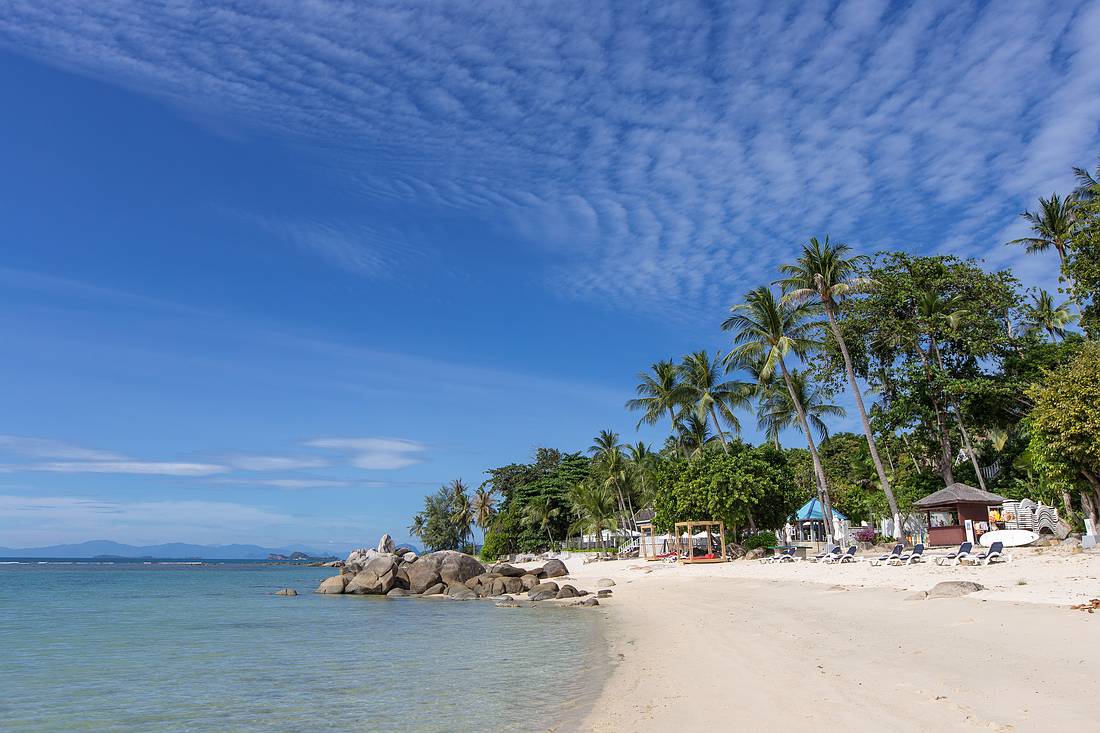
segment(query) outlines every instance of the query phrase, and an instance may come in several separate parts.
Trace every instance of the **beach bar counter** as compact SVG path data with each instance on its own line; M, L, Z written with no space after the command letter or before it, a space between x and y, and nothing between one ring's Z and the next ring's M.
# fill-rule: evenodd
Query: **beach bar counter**
M1004 497L957 482L914 503L914 508L925 512L927 521L929 545L958 545L966 541L965 520L971 520L980 532L979 523L984 527L988 522L990 508L998 508L1006 501Z

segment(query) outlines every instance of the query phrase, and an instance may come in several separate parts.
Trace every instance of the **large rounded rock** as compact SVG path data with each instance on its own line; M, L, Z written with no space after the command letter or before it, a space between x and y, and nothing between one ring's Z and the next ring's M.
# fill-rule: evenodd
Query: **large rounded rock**
M437 555L443 555L439 568L439 573L442 581L449 586L456 583L461 584L470 579L485 573L485 567L475 558L467 554L451 551L446 551L442 553L433 553L433 558Z
M436 583L423 591L421 595L428 596L438 595L443 594L445 590L445 586L441 583Z
M375 557L368 562L364 568L365 571L374 572L378 577L395 571L396 562L393 556L387 555L381 555Z
M543 567L545 577L549 578L560 577L568 575L568 570L564 563L561 560L553 559L546 562Z
M386 595L388 597L402 597L410 595L408 591L399 587L395 587L389 591Z
M552 600L557 598L557 592L548 589L540 591L532 590L528 595L530 601L535 601Z
M452 600L473 600L479 597L477 594L464 586L464 585L459 584L448 587L447 594Z
M566 599L578 597L578 593L575 587L568 585L563 585L558 591L556 597L558 599Z
M377 552L385 554L390 554L394 552L396 548L395 543L391 536L387 533L380 538L377 548Z
M318 587L315 592L323 594L340 594L344 593L346 584L348 579L346 575L338 575L323 580Z
M520 577L509 576L498 579L502 582L502 586L504 593L513 594L520 593L527 589L523 588L523 584Z
M957 597L980 591L985 590L985 587L977 583L970 581L944 581L936 584L928 593L926 597L930 599L937 598L942 598Z
M521 583L523 590L527 591L535 587L539 582L538 578L532 574L526 574L520 578Z
M402 554L402 558L405 562L410 564L414 562L418 559L418 555L414 552L410 550Z
M345 565L350 566L355 566L361 569L371 560L380 555L375 549L362 548L351 551L345 561Z
M555 582L545 582L535 586L528 591L529 598L533 600L535 595L545 593L552 593L555 597L560 588Z
M614 587L616 584L614 580L609 578L602 578L597 581L597 588L603 588Z
M405 570L408 580L410 590L415 593L424 593L427 589L441 583L441 578L437 568L431 562L419 561L408 566Z
M491 568L491 572L507 577L521 577L527 573L526 571L506 563L495 566Z
M380 584L378 575L368 570L364 570L356 574L348 583L344 592L354 594L375 594L380 592Z

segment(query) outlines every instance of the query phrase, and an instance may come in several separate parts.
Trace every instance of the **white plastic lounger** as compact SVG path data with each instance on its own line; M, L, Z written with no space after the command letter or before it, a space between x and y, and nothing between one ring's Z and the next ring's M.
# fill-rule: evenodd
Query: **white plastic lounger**
M826 546L825 551L815 556L811 559L814 562L827 562L839 555L841 551L840 546L830 544Z
M801 559L795 556L797 548L793 547L788 547L780 553L773 554L772 556L766 557L760 559L761 563L771 564L773 563L794 562Z
M941 566L946 565L957 565L962 561L970 558L973 548L973 544L969 542L962 542L959 547L958 550L945 556L940 557L936 559L936 563Z
M878 557L870 560L870 564L874 566L895 561L900 560L904 545L901 543L897 543L889 554Z
M925 544L917 544L914 548L912 552L904 555L898 560L897 564L902 565L900 564L908 565L921 563L924 561L923 556L925 548Z
M975 556L971 556L970 560L978 564L987 565L997 562L1011 562L1011 555L1004 554L1004 547L1002 542L994 542L987 551Z
M829 563L836 563L841 564L847 562L856 562L855 554L857 550L857 546L852 544L844 554L835 553L828 557L824 558L822 562Z

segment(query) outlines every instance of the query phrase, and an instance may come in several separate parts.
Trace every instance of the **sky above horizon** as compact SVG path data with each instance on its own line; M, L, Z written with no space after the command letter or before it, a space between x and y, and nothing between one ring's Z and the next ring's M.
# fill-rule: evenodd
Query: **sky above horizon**
M0 245L0 546L23 547L82 541L302 544L324 550L371 544L385 531L403 539L424 494L457 477L476 487L489 467L528 460L538 445L584 451L601 428L660 446L666 426L635 432L636 416L623 410L639 372L656 360L729 345L718 327L728 306L775 273L809 236L828 234L865 252L889 248L983 258L990 267L1011 267L1025 285L1052 287L1057 263L1002 244L1023 231L1017 214L1043 195L1072 188L1071 166L1096 164L1100 136L1100 2L960 2L660 3L198 2L183 0L47 3L0 0L0 162L4 230ZM753 418L744 415L745 439L758 440Z

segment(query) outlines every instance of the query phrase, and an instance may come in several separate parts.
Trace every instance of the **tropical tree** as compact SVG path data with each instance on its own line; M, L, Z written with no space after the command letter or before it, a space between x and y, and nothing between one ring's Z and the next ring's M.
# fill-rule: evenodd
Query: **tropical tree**
M491 525L496 515L496 506L497 502L492 489L488 489L483 485L476 490L471 501L475 524L486 531Z
M620 525L627 526L631 523L634 512L632 503L629 467L623 453L624 447L619 441L619 434L610 430L602 430L588 451L593 457L595 472L606 486L615 492L620 508Z
M829 397L823 389L813 383L804 371L792 369L790 375L793 388L797 399L806 415L807 422L816 434L819 442L827 439L829 434L825 417L842 417L846 415L844 408L829 402ZM758 426L770 438L777 435L782 431L798 424L798 415L788 390L770 389L761 399L758 414Z
M449 486L451 497L451 518L454 523L460 545L472 537L471 527L476 519L476 514L468 492L468 486L460 479L454 479Z
M846 341L838 324L838 312L847 298L870 285L870 281L857 273L866 258L853 254L849 246L842 243L831 243L827 234L823 243L813 236L804 246L797 263L780 266L784 276L779 282L787 298L796 302L819 301L826 316L829 330L841 353L848 382L856 404L863 430L881 487L886 497L893 521L894 537L901 538L901 520L899 508L881 459L862 396Z
M677 446L681 447L688 458L695 458L702 454L706 447L717 439L709 433L709 421L705 417L701 419L693 410L682 410L677 416L674 437L670 438Z
M1025 211L1019 215L1030 223L1033 236L1011 240L1008 244L1024 244L1028 253L1043 252L1053 248L1059 256L1061 267L1065 265L1068 245L1074 230L1074 207L1071 198L1061 198L1054 192L1049 199L1039 198L1040 207L1038 212Z
M593 534L599 537L602 546L604 546L604 530L618 530L618 510L615 494L610 488L601 482L589 478L576 484L568 494L576 519L570 529L579 534Z
M808 303L780 302L769 287L759 287L746 295L746 302L730 307L731 315L722 323L722 330L733 331L735 348L726 356L729 362L736 365L760 363L764 374L770 374L778 367L786 386L810 451L829 542L833 536L833 519L828 490L828 484L805 412L796 392L784 357L791 353L803 359L821 344L813 335L821 325L814 319L820 308Z
M1069 308L1068 302L1056 305L1050 293L1043 289L1039 289L1038 293L1032 295L1033 303L1025 309L1025 319L1027 328L1031 331L1040 330L1044 331L1050 336L1052 341L1056 341L1060 338L1065 338L1067 326L1077 319Z
M560 509L554 506L552 500L548 497L540 497L527 506L525 514L525 521L540 532L545 532L551 545L554 541L551 531L555 520L560 513Z
M685 356L680 366L681 388L684 403L704 422L709 418L712 422L724 449L728 451L728 442L721 423L726 423L736 435L740 433L740 423L733 411L737 408L748 406L754 388L744 382L724 379L727 369L722 366L722 358L720 352L712 358L707 351L701 350Z
M1098 163L1095 175L1086 169L1079 167L1074 167L1073 171L1078 184L1072 195L1075 200L1080 201L1090 201L1100 196L1100 163Z
M674 431L676 423L676 411L680 407L683 397L680 382L680 370L672 360L666 360L653 363L649 372L642 372L637 375L639 382L636 387L637 397L626 402L626 407L633 411L642 411L643 415L638 422L638 428L643 424L654 425L665 416L669 418Z

